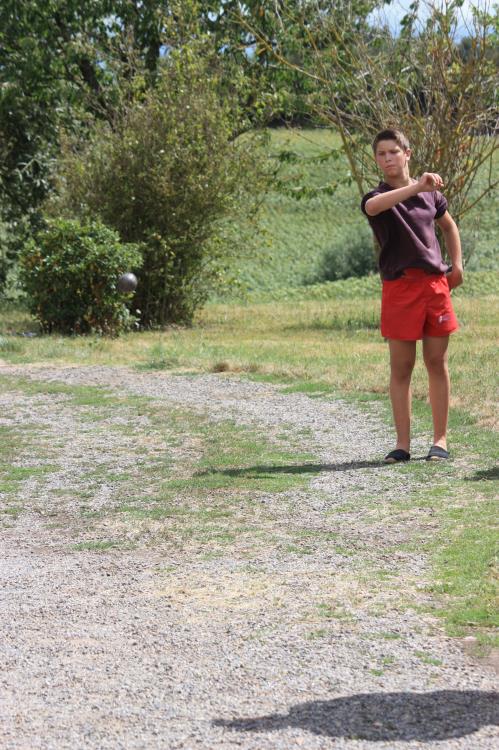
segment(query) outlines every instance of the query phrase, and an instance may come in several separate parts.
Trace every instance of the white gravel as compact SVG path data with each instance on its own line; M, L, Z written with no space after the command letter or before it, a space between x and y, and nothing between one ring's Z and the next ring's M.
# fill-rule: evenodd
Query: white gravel
M93 512L123 500L123 485L99 477L98 469L141 476L166 448L148 420L124 409L94 424L62 394L34 394L0 390L0 426L27 425L43 433L46 457L30 463L25 453L16 457L15 465L56 465L46 477L26 479L21 496L23 509L18 518L0 528L0 747L4 750L184 748L273 750L333 748L422 748L491 750L499 745L497 678L493 670L469 658L457 642L444 636L440 623L420 610L430 599L424 588L430 578L424 553L408 551L404 543L435 523L430 508L413 508L392 525L385 522L390 498L399 498L415 487L416 478L404 466L382 467L377 461L390 446L390 435L374 405L362 413L346 402L312 399L302 394L283 394L278 387L242 381L230 376L173 376L114 368L1 367L0 374L107 387L121 394L146 396L163 405L197 411L213 420L233 419L274 438L285 429L318 458L309 487L263 498L261 515L256 509L254 522L270 525L277 539L297 530L338 533L338 539L315 544L310 554L285 554L280 544L251 546L243 540L219 557L210 558L188 543L180 548L157 536L133 538L134 548L92 552L73 548L86 538L76 497L85 488L87 508ZM420 435L414 448L423 455L428 443ZM389 578L372 575L382 569ZM371 499L379 493L379 508Z

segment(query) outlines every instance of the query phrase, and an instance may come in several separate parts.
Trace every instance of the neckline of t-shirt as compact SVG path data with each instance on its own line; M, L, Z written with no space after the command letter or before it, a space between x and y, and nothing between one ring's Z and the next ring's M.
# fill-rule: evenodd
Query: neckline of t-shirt
M391 190L398 189L394 187L393 187L384 181L382 179L379 184L380 187L385 187ZM411 184L414 184L418 182L415 178L411 178L412 181Z

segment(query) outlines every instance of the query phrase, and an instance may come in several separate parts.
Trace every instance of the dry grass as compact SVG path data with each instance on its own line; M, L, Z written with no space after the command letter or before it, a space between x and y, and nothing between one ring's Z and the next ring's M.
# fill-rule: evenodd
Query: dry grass
M30 327L24 313L10 313L0 329L0 356L7 362L19 362L86 365L116 364L175 371L228 371L282 380L315 382L332 391L358 393L387 393L387 347L376 328L380 302L376 299L331 299L323 301L274 302L242 305L209 305L198 317L193 328L172 328L159 332L132 333L117 339L110 339L45 336L27 338L8 334ZM456 297L455 305L462 329L451 339L450 364L453 386L452 405L464 409L485 426L497 427L495 412L497 389L495 361L497 354L497 333L499 325L499 305L496 298L487 296L474 298ZM426 399L426 376L420 357L414 376L414 393L417 398Z

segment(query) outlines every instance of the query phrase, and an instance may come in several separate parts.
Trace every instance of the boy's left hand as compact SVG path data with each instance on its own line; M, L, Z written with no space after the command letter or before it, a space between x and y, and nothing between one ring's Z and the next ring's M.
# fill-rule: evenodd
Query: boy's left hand
M449 287L451 290L456 287L460 286L463 282L463 270L461 267L457 267L453 266L449 273L447 275L447 279Z

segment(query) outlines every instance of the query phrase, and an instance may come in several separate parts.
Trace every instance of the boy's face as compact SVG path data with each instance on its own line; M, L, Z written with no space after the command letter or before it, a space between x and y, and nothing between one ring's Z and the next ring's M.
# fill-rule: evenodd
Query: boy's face
M405 176L408 172L408 164L411 154L410 149L404 150L395 140L382 140L377 145L375 156L376 163L383 173L385 177L394 179L398 177Z

